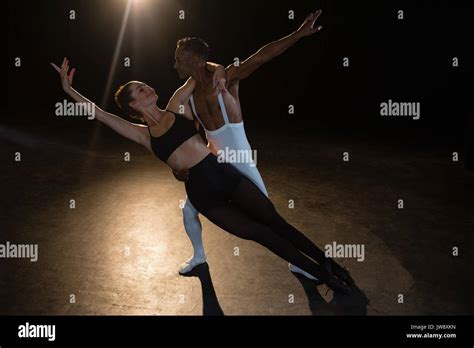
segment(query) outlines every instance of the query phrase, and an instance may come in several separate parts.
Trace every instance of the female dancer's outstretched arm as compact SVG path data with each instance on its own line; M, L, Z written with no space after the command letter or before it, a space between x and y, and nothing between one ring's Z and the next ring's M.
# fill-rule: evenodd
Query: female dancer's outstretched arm
M131 140L147 147L148 142L147 137L147 127L143 125L135 124L127 121L120 117L107 112L98 107L94 103L95 118L108 126L121 135ZM50 63L60 76L63 90L74 100L77 102L94 104L93 103L74 89L72 87L72 82L75 71L74 67L69 73L69 62L65 57L60 69L55 63Z

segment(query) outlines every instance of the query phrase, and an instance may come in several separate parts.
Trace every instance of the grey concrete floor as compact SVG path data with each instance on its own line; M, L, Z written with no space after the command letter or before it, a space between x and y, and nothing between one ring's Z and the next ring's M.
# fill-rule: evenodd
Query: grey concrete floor
M369 297L371 305L366 308L353 299L345 298L336 305L330 303L332 292L326 293L327 287L290 274L286 262L255 243L238 239L201 218L208 263L186 277L178 275L179 265L191 256L192 249L183 228L180 202L185 196L184 186L175 180L168 168L141 148L100 127L93 142L91 134L81 137L70 129L60 136L50 137L45 133L3 127L2 132L2 190L1 243L37 243L39 247L38 263L22 259L0 259L0 314L177 315L223 314L230 315L281 315L384 314L395 315L436 314L473 314L473 279L474 173L466 171L461 164L450 161L453 148L449 146L418 146L414 143L366 136L321 132L308 137L295 132L289 136L284 130L258 134L249 131L250 140L258 152L259 167L273 201L281 214L322 248L331 242L365 244L365 260L361 262L348 258L336 260L350 269L359 286ZM22 162L13 162L15 151L22 152ZM342 162L343 151L350 152L350 162ZM459 246L459 256L452 256L452 246ZM397 209L397 201L404 199L405 209ZM131 161L125 162L122 155L130 151ZM75 209L68 208L71 198L77 203ZM288 200L295 200L294 210L288 207ZM400 293L405 301L398 302Z

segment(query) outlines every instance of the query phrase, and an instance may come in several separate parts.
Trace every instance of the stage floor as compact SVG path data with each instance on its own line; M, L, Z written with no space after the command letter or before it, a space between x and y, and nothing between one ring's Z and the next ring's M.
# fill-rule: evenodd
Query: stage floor
M286 262L255 243L238 239L216 227L202 216L204 242L209 262L187 277L178 275L179 267L193 252L183 228L180 202L185 196L184 186L172 176L170 169L139 147L103 128L97 130L95 143L91 133L81 135L69 128L62 133L49 136L47 132L2 127L2 190L1 242L38 244L39 256L37 263L24 259L0 259L0 315L22 314L95 315L196 315L209 314L242 315L327 315L339 314L400 315L473 314L474 236L474 173L463 168L462 162L450 162L453 146L423 145L382 136L370 138L364 135L315 132L310 136L280 130L249 132L250 141L258 152L258 165L272 200L280 214L302 231L321 248L331 243L364 244L365 258L361 263L354 258L336 259L350 269L355 280L372 302L367 308L351 297L331 305L332 292L326 293L326 286L293 276ZM347 150L350 155L350 162L342 162L342 154ZM13 162L14 154L21 151L22 162ZM397 209L398 199L404 200L404 209ZM459 256L452 256L453 246L459 247ZM130 163L123 160L127 150L131 156ZM70 209L70 199L75 199L75 209ZM294 200L294 209L289 209L289 200Z

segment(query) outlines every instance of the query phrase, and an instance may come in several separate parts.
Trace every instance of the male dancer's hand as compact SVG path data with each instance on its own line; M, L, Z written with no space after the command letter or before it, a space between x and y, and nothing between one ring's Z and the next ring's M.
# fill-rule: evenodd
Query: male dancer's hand
M299 28L288 35L278 40L272 42L262 47L255 53L243 61L238 67L233 64L229 65L226 70L227 84L229 86L249 77L251 74L261 66L271 60L280 55L297 42L304 37L309 36L321 31L322 26L315 23L322 12L322 10L318 10L315 12L309 14L303 24Z
M182 171L173 170L173 174L178 181L183 182L187 182L189 179L189 171L187 170L180 170Z
M308 15L305 21L300 27L297 31L297 34L301 35L303 37L312 35L318 32L322 29L322 25L315 25L315 23L318 18L322 12L322 10L317 10L317 11Z

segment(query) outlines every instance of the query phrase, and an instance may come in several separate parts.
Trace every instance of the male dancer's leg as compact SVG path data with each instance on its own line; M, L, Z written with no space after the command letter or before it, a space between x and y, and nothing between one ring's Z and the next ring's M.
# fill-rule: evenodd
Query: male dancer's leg
M185 204L183 208L183 219L185 230L193 246L194 254L190 259L183 264L180 270L180 274L184 274L189 272L198 265L206 262L206 258L202 240L202 226L199 217L199 213L192 204L187 197Z

